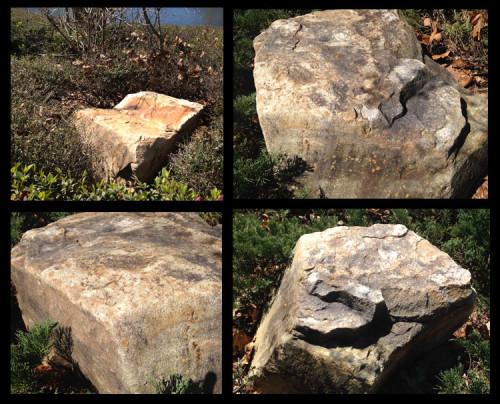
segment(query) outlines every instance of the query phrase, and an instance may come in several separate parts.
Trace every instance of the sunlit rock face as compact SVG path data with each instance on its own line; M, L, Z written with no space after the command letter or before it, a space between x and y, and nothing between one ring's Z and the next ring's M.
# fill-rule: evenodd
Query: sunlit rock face
M24 321L28 328L48 318L70 331L73 344L71 356L85 375L101 393L154 393L155 389L148 379L160 380L175 372L190 378L211 393L221 393L222 317L222 270L221 227L210 227L197 213L137 212L89 212L72 215L44 227L26 232L11 253L11 277L17 289L17 297Z
M488 169L488 101L486 96L475 96L460 86L448 71L423 54L420 44L404 17L396 10L338 10L322 11L275 22L254 40L255 55L254 72L258 116L268 151L301 157L309 166L301 178L297 192L307 191L307 197L318 198L320 194L329 198L470 198Z
M389 375L405 361L446 341L459 326L464 323L473 309L475 293L471 286L471 274L456 264L448 255L402 225L377 224L370 227L338 227L302 236L296 244L293 262L286 271L272 305L259 326L256 336L254 358L252 364L255 386L263 393L372 393L377 391Z
M95 108L84 109L76 112L75 117L75 124L80 133L90 142L95 152L94 167L97 173L102 179L108 180L118 177L129 179L135 174L140 181L147 182L155 177L168 160L168 156L178 142L195 128L203 108L203 105L152 92L141 92L134 94L129 94L111 110Z

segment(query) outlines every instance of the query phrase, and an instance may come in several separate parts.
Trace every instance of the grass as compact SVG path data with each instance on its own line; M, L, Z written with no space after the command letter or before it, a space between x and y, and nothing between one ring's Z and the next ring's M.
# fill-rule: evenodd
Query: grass
M266 149L262 132L259 125L255 102L255 87L253 79L253 64L254 60L253 39L272 24L276 19L285 19L314 11L309 9L236 9L233 14L233 43L234 57L233 102L234 122L233 137L234 159L234 197L239 199L254 198L267 198L272 199L291 198L295 195L303 195L303 189L297 188L297 179L309 168L303 161L287 156L269 154ZM424 46L430 55L442 54L449 50L455 59L466 61L469 65L468 69L474 77L473 84L467 88L479 93L487 93L488 85L488 26L481 29L481 39L473 38L471 34L473 27L469 20L470 12L481 12L487 16L487 10L419 9L404 9L403 13L417 34L430 34L430 27L424 25L424 18L431 18L436 21L443 38L439 43L433 42ZM481 186L474 198L488 198ZM317 197L322 198L322 190L319 188ZM487 191L487 179L484 187ZM442 63L447 59L437 60Z
M211 200L212 190L218 190L220 196L223 189L222 169L223 165L223 79L223 31L221 27L162 26L166 43L162 53L154 50L142 27L110 27L110 39L105 53L73 55L60 35L42 15L29 13L21 9L11 9L11 168L18 164L20 173L24 168L34 165L47 176L51 174L55 177L58 170L71 173L71 177L80 180L84 178L89 189L99 184L91 164L98 158L91 146L79 138L72 124L72 114L78 109L86 107L112 108L128 94L140 91L152 91L201 103L205 106L199 126L191 137L183 142L171 156L165 169L169 171L171 180L186 187L189 195L196 194L195 198ZM21 188L12 189L13 196L29 191L35 199L69 199L57 194L33 196L32 189L44 191L45 179L32 177ZM166 196L162 199L174 199L180 195L160 190ZM113 190L102 189L112 195Z
M456 263L471 272L473 286L478 293L477 307L466 326L480 333L481 341L489 340L489 332L484 328L490 317L490 214L489 209L311 209L264 210L249 209L234 211L233 219L233 326L252 339L257 329L261 318L280 283L283 273L292 260L292 250L301 235L340 225L355 226L369 226L376 223L395 223L403 224L451 256ZM457 358L455 347L449 343L447 350L451 353L452 361L448 368L429 369L429 365L434 363L432 355L421 363L415 362L400 375L392 379L385 392L404 392L421 390L431 394L447 390L438 377L443 372L460 364L474 370L465 363L466 358L462 355L461 363ZM233 388L239 392L252 392L251 383L246 379L249 363L243 363L244 353L241 348L233 356ZM408 385L418 379L419 374L431 375L431 381L423 379L413 387ZM467 340L470 330L459 338ZM490 373L483 372L481 377Z

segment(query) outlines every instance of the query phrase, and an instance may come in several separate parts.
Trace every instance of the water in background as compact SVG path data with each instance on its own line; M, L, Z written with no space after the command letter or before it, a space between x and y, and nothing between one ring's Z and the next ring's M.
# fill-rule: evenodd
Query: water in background
M215 26L219 27L223 26L223 9L221 8L209 7L211 8L163 8L160 13L160 21L162 25L196 26L204 25ZM142 12L139 8L130 8L135 15L137 11ZM39 8L27 8L33 12L40 12ZM154 22L154 13L149 13L152 22ZM57 8L49 8L52 10L57 10Z

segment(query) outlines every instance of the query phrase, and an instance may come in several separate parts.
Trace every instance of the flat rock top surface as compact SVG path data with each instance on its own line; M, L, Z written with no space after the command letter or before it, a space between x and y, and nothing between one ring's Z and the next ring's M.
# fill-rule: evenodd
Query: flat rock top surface
M163 133L167 137L179 131L192 119L198 116L204 107L200 104L152 92L143 91L138 93L128 95L118 104L112 109L89 108L77 112L77 120L81 115L85 115L93 119L99 124L113 127L117 133L134 135L138 134L143 137L157 137Z
M183 310L175 307L176 297L192 292L196 296L220 294L222 286L221 245L221 229L211 227L195 213L167 213L149 212L145 213L103 212L89 212L72 215L44 227L27 232L12 251L12 264L37 278L41 278L66 295L72 303L92 311L102 321L112 318L109 314L115 311L127 313L143 301L150 307L156 301L171 301L173 310Z
M119 104L115 106L114 110L124 113L128 116L155 122L164 126L167 130L174 131L178 131L187 120L197 114L203 109L202 105L192 102L152 92L138 92L140 93L127 95Z
M310 331L316 331L331 336L349 336L349 329L362 331L362 327L374 321L383 308L394 321L428 321L448 310L450 304L456 304L470 298L473 293L470 283L471 277L469 271L460 267L445 253L402 225L380 225L367 227L337 227L321 232L302 236L295 249L295 260L299 272L304 272L304 290L299 307L299 322Z

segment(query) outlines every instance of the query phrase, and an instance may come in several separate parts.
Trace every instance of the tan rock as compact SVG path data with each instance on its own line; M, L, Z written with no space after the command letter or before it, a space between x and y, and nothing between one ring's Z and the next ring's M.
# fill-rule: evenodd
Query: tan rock
M75 124L78 129L89 141L93 145L97 155L95 168L99 176L106 180L119 176L128 179L134 174L143 182L148 181L155 177L167 161L168 155L179 140L194 129L203 107L199 104L152 92L141 92L134 94L129 94L113 109L109 110L93 108L78 111L75 115Z
M307 190L307 197L350 198L470 198L488 171L488 97L473 95L456 81L451 74L423 53L419 41L399 10L354 10L338 9L321 11L285 20L278 20L254 39L255 59L254 76L258 117L268 151L302 159L309 166L297 180L301 186L294 186L297 194Z
M158 380L174 372L180 373L198 383L205 383L206 390L221 393L221 334L222 330L221 237L220 228L212 228L195 213L88 212L69 216L45 227L26 232L11 253L11 277L17 289L19 305L27 328L49 317L71 332L73 347L72 358L101 393L154 393L154 388L146 379L151 376Z
M466 320L473 309L475 293L471 286L471 274L453 262L449 256L404 226L379 224L368 227L338 227L302 236L296 244L292 265L286 270L276 296L257 331L252 365L256 388L263 393L372 393L377 391L387 378L406 361L443 343Z

